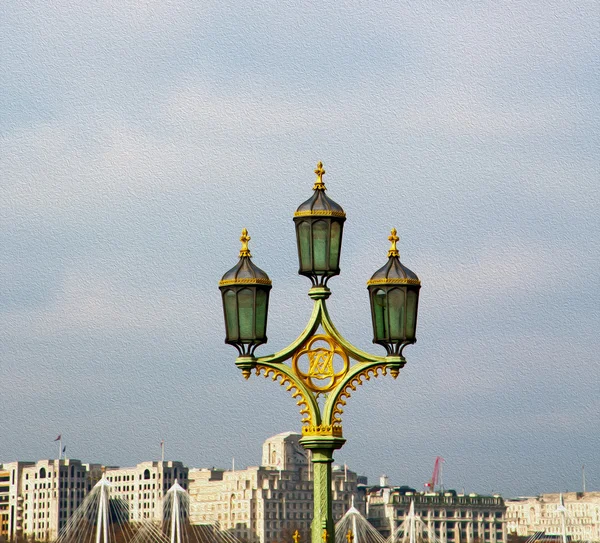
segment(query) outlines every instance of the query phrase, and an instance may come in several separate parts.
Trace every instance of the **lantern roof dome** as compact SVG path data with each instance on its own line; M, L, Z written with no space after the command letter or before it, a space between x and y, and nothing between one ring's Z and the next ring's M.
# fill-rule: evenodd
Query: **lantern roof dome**
M395 244L399 241L395 227L388 238L392 244L388 254L388 261L385 265L375 272L371 278L367 283L368 286L373 285L393 284L420 285L420 281L416 274L401 263L399 257L399 252Z
M325 173L322 162L319 162L314 172L318 176L313 187L314 192L311 197L300 205L295 213L294 217L311 216L328 216L341 218L345 219L346 215L342 207L326 195L326 187L322 178Z
M251 257L252 256L248 247L248 243L251 239L245 227L239 240L243 243L240 251L238 263L232 268L224 274L218 286L249 284L254 284L271 285L271 281L266 273L252 262Z

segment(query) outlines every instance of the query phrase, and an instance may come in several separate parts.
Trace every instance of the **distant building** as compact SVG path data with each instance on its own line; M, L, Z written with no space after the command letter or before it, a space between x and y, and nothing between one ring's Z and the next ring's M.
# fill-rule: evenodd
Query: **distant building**
M8 470L0 469L0 538L8 539L10 518L10 482L11 472Z
M291 536L297 528L302 535L302 541L308 541L313 512L313 485L311 464L307 451L298 443L302 435L289 432L270 437L263 445L262 465L241 470L189 469L190 521L194 524L214 524L241 539L256 543L270 543L276 541L291 541ZM351 506L353 499L359 496L357 474L345 468L338 467L333 469L332 480L334 518L338 520Z
M115 467L108 467L105 472L107 480L111 483L110 492L110 497L118 497L128 502L130 521L152 520L163 521L163 498L176 480L183 489L188 490L188 469L181 462L173 461L156 462L148 461L141 463L134 467L119 468Z
M187 489L187 468L180 462L143 462L132 468L106 468L99 464L86 464L74 459L42 460L36 462L13 462L0 465L0 535L11 541L23 537L40 540L55 540L69 519L104 473L111 484L110 496L124 498L129 504L130 520L135 521L150 519L162 521L162 499L176 479L183 488Z
M0 523L4 537L10 540L23 536L40 540L54 540L71 515L81 503L91 488L101 477L101 465L83 464L79 460L63 459L60 460L41 460L37 462L11 462L2 465L0 480Z
M0 507L0 514L2 518L3 532L3 536L9 540L12 540L23 533L23 497L21 494L21 476L23 467L28 466L35 466L34 462L13 462L2 464L1 471L3 475L2 491L0 489L0 500L2 504Z
M507 529L509 533L514 533L519 536L530 536L536 533L542 533L548 535L562 534L562 516L559 509L560 501L560 493L550 493L537 496L512 499L506 501L507 509ZM565 508L565 522L566 534L571 540L580 541L600 542L600 492L568 492L562 494Z
M414 501L415 513L425 524L427 533L444 543L506 543L505 506L503 499L499 496L482 496L475 494L463 495L453 491L441 492L418 492L408 487L398 487L380 486L367 489L366 500L366 515L368 520L384 537L388 537L399 528L408 514L412 503ZM382 479L382 484L387 485L387 479Z

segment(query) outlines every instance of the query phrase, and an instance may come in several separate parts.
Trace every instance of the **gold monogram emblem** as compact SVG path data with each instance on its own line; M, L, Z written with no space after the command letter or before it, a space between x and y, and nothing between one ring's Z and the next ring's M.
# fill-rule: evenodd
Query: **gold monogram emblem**
M349 367L348 357L341 347L328 335L317 335L310 338L302 348L296 352L292 360L294 372L302 379L311 390L318 393L327 392L333 389L346 374Z
M309 377L322 380L329 378L334 375L333 360L334 351L322 348L318 348L306 353L308 356L310 364L308 374Z

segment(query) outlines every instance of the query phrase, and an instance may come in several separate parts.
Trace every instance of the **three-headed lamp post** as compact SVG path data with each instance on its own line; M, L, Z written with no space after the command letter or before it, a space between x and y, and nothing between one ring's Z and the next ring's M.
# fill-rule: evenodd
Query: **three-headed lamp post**
M248 244L250 238L245 228L241 237L242 247L237 265L225 274L219 284L222 295L226 332L226 342L237 348L239 355L235 362L247 379L253 371L277 381L288 389L296 400L302 417L302 445L311 452L314 477L314 512L311 530L312 543L333 543L335 539L331 487L333 452L344 445L341 416L347 400L358 385L374 376L391 374L395 379L406 361L403 355L404 347L415 342L420 281L417 276L400 262L397 246L398 238L395 228L391 232L388 260L367 282L370 300L374 342L385 347L386 356L372 355L353 346L336 329L328 313L326 302L331 293L327 285L330 278L339 274L343 226L346 219L344 210L326 195L323 165L319 163L315 172L317 176L312 197L300 205L294 216L299 260L299 274L309 277L313 286L308 293L314 304L312 314L303 332L286 348L270 356L255 357L256 348L267 341L266 333L268 305L271 282L267 274L252 262Z

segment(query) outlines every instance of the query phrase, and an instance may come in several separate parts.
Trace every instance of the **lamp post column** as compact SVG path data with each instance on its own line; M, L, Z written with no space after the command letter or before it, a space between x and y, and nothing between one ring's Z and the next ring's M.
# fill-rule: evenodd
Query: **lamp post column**
M341 448L345 442L344 438L329 436L306 436L301 439L301 444L307 449L311 451L311 460L313 464L313 520L311 526L311 543L335 543L335 527L333 515L332 468L334 450Z

